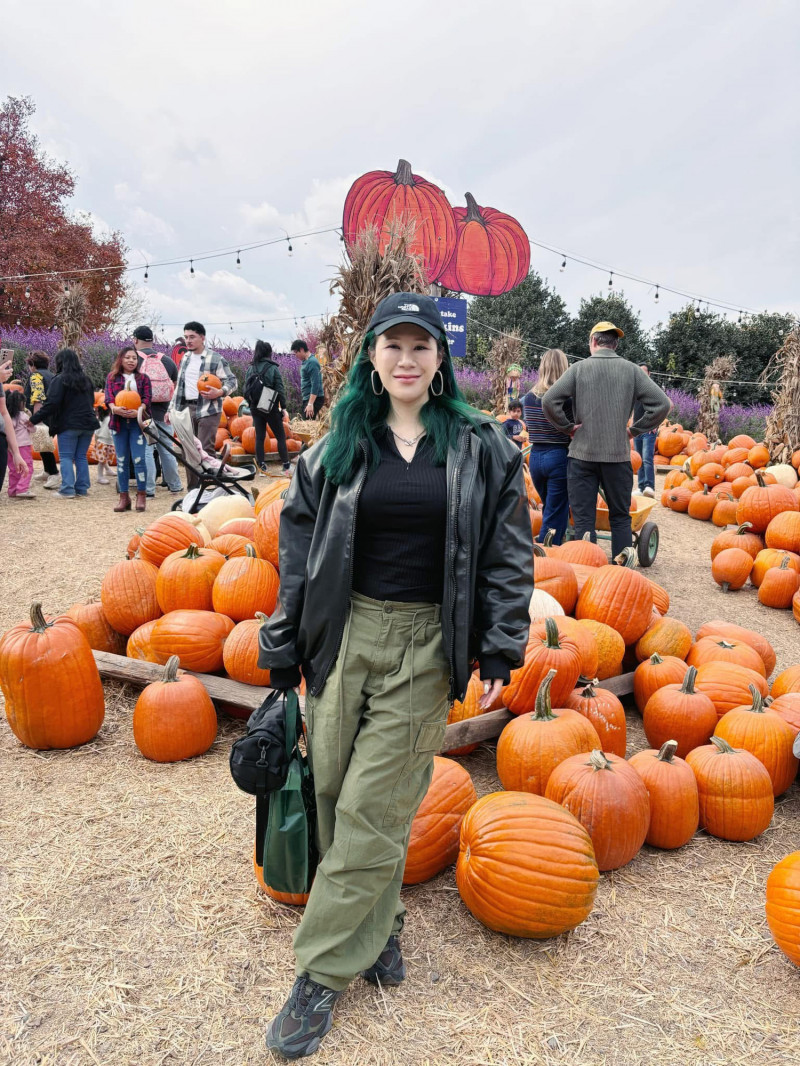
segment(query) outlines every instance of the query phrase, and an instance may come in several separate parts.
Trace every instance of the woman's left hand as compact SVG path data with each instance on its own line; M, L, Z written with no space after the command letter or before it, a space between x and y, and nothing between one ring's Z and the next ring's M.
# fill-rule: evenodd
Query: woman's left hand
M503 680L495 678L490 682L484 682L484 687L485 691L483 696L479 699L479 705L482 710L488 709L498 698L503 687Z

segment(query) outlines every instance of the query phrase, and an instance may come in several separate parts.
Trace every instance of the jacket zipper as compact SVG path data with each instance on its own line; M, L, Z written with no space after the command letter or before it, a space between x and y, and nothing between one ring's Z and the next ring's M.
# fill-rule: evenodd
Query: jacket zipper
M351 537L347 592L345 608L341 623L334 653L326 667L321 681L317 681L311 694L315 696L318 694L320 687L327 679L340 650L346 622L347 610L352 589L352 583L354 563L354 549L358 501L366 479L368 464L368 456L366 446L362 440L360 445L364 455L364 468L355 494L351 530Z
M457 527L458 511L460 504L460 488L464 446L469 431L469 427L462 427L455 464L453 501L451 505L451 520L453 535L453 549L450 556L450 572L451 590L449 611L451 625L449 663L450 671L448 700L451 704L455 698L455 608L456 596L455 561L457 550Z

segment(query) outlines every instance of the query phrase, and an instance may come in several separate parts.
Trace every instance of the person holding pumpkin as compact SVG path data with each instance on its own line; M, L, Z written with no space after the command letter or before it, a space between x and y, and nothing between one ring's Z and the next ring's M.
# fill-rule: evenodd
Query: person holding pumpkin
M331 1027L334 1004L357 974L376 985L397 986L406 973L398 938L405 920L400 891L412 820L431 780L434 754L441 748L450 703L464 697L476 656L486 686L481 706L489 707L524 656L529 627L528 605L532 592L531 535L522 476L522 456L495 421L467 405L456 384L445 330L435 301L424 295L398 292L379 303L332 416L331 433L300 458L280 516L280 597L277 609L260 631L259 666L270 669L272 686L283 690L299 684L301 665L307 688L306 728L316 793L319 866L294 943L297 977L290 996L269 1027L266 1045L289 1059L311 1054Z
M146 511L146 441L137 417L141 409L149 416L151 396L151 384L148 376L137 369L139 358L136 348L128 344L120 350L109 372L105 387L105 398L110 414L109 422L117 458L117 484L119 500L113 511L120 513L131 509L129 490L129 462L132 461L137 486L136 511Z

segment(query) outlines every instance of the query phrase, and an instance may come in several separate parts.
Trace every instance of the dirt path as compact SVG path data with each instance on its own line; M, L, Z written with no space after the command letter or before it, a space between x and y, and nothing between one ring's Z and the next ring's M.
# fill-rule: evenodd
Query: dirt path
M205 758L168 767L148 763L134 749L130 728L133 694L109 683L106 721L96 741L72 752L38 753L21 748L3 721L0 728L2 858L0 864L0 1063L28 1066L240 1066L270 1061L262 1043L265 1023L282 1001L292 980L291 938L299 912L272 903L257 891L251 868L253 803L230 782L226 755L242 724L223 719L214 749ZM764 882L773 863L798 846L798 785L778 803L772 827L753 844L727 844L701 835L675 854L646 848L628 867L602 878L594 914L571 935L547 942L519 941L489 933L471 918L457 897L452 870L404 894L409 914L404 946L410 976L403 987L384 996L357 980L342 1001L334 1030L313 1061L323 1064L458 1064L753 1063L763 1066L796 1060L800 1037L796 971L771 943L764 919ZM33 597L53 614L98 591L103 571L122 554L138 516L112 514L113 490L97 486L88 500L0 501L0 631L23 618ZM723 595L711 581L707 555L714 528L655 508L663 540L651 575L670 590L673 614L694 629L719 616L764 631L776 647L779 669L800 660L800 631L789 613L762 609L752 592ZM486 745L464 761L481 793L497 788L493 749ZM629 753L646 746L637 714L629 712ZM171 498L161 489L148 518L167 509Z

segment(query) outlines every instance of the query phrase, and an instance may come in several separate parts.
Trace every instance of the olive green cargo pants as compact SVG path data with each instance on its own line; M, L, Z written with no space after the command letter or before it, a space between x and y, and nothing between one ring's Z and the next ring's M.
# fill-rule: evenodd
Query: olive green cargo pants
M320 695L306 699L306 725L316 793L320 862L303 918L293 940L298 972L332 989L343 990L357 973L373 965L391 934L401 931L405 912L399 898L412 820L431 780L433 757L442 744L448 709L449 668L443 645L439 605L380 602L353 593L338 660Z

